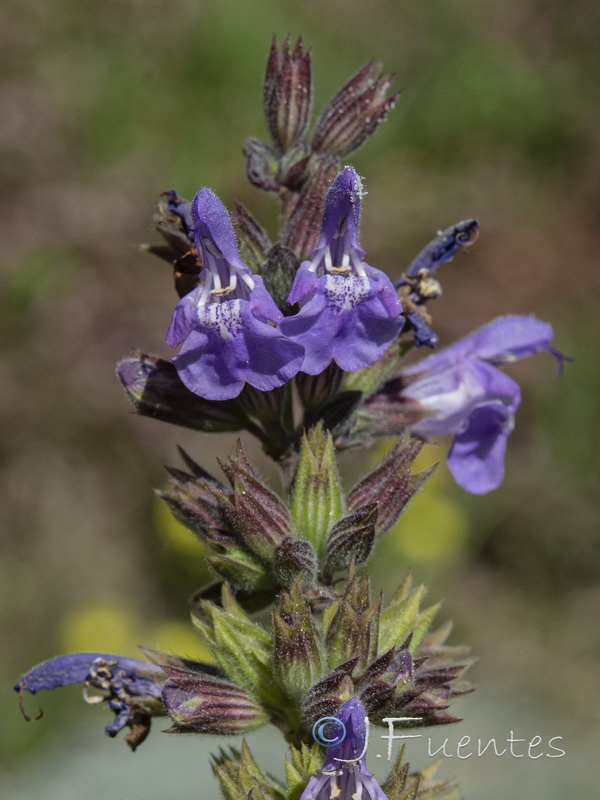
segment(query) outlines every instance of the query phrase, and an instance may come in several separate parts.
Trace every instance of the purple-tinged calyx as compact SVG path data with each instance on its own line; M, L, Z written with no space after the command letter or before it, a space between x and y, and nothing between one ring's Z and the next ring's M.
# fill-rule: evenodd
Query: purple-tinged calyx
M21 709L26 719L40 719L42 711L34 718L27 715L22 706L24 691L34 694L43 689L51 690L74 683L84 683L84 699L89 703L105 702L116 717L105 728L106 735L113 737L127 725L132 729L126 740L133 749L145 739L149 731L151 716L165 715L161 700L161 688L166 679L164 671L159 667L149 663L114 655L98 653L77 653L57 657L41 663L30 670L19 679L14 688L18 692ZM89 688L94 688L106 694L89 697L85 691Z
M311 58L310 51L304 53L302 40L300 36L291 50L289 33L280 49L274 36L271 46L264 83L263 103L266 123L274 143L282 153L289 149L304 133L309 121L312 103Z
M313 152L335 154L342 157L347 155L359 147L371 136L394 106L400 92L385 97L394 76L382 77L383 65L376 61L370 61L349 80L332 99L317 122L311 143Z
M196 246L203 263L199 286L182 298L175 310L167 336L167 343L174 347L183 342L181 352L173 360L181 380L191 391L209 400L226 400L238 396L246 382L263 392L281 385L295 375L302 363L303 347L285 338L278 328L283 316L264 286L261 277L253 274L240 258L229 216L221 201L208 189L202 188L193 201L192 213Z
M368 733L368 721L365 709L357 698L353 697L342 705L336 715L344 727L336 723L332 724L327 739L342 739L339 743L329 747L325 764L309 781L299 800L362 800L388 800L380 785L366 767L366 748Z
M174 724L166 733L183 733L238 734L254 729L269 721L266 713L248 692L227 680L196 670L166 665L164 670L170 675L163 688L163 701L166 709Z
M504 478L504 456L508 437L514 426L514 416L521 399L519 385L495 367L540 352L549 351L561 364L565 357L550 345L554 333L550 325L529 316L509 315L495 320L449 347L403 370L405 383L401 399L417 402L430 413L412 425L413 432L424 437L455 434L448 457L448 466L456 482L467 491L476 494L484 494L498 487Z
M336 179L328 193L320 238L308 261L303 262L297 271L288 302L300 304L300 312L282 321L281 329L284 334L304 347L305 355L301 370L312 375L320 374L333 359L342 370L355 371L376 362L400 332L403 322L400 303L390 279L381 271L363 261L365 253L358 244L358 234L362 188L361 180L352 167L346 167Z

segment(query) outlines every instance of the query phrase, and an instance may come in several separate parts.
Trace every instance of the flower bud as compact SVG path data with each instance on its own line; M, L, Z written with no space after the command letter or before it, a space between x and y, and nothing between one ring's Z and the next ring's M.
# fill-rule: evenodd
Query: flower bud
M243 740L239 751L233 749L228 753L221 751L220 756L213 756L213 769L222 790L225 800L281 800L285 793L282 787L270 776L261 769L256 763L245 740Z
M182 382L173 364L163 359L142 353L138 353L132 357L122 360L117 367L117 374L128 397L133 404L138 414L196 430L211 432L237 431L245 427L245 416L235 401L213 401L207 400L190 391Z
M340 518L343 512L343 496L336 462L334 445L330 434L324 431L322 425L317 425L303 438L300 451L300 456L293 486L292 515L297 535L311 543L315 551L320 555L324 547L328 531Z
M356 74L333 98L319 119L312 140L313 151L324 153L329 153L344 156L361 146L373 133L394 106L400 93L396 93L386 98L385 96L394 76L381 78L383 67L380 62L371 61Z
M312 684L321 677L325 664L320 640L311 611L302 594L302 576L295 581L289 594L285 590L280 591L278 608L273 612L274 646L274 672L287 695L299 702Z
M218 496L224 519L243 545L265 563L272 563L274 556L274 550L283 539L290 534L291 522L289 511L280 498L259 479L245 456L241 443L238 441L236 456L219 462L231 484L233 492L226 495L220 492Z
M323 154L311 157L309 164L309 176L302 188L289 215L288 221L283 232L283 243L295 253L299 260L306 258L315 246L319 237L328 189L339 168L339 161L337 157L329 154Z
M302 40L300 36L290 52L290 38L288 34L281 49L273 37L264 83L263 100L266 123L273 141L280 151L286 152L304 133L310 117L312 101L311 60L310 50L304 54Z
M290 588L298 576L303 573L307 583L312 582L316 576L318 567L316 555L310 543L304 540L293 537L285 537L275 551L275 558L274 573L280 585L286 588Z
M432 469L416 475L411 475L412 462L421 450L422 444L416 439L406 436L401 438L379 465L353 488L348 496L348 506L351 511L372 503L377 505L378 513L375 531L377 536L383 535L392 527L407 504L426 478L430 476Z
M331 530L327 538L326 552L325 571L331 573L348 566L351 562L360 563L366 560L372 551L375 539L375 529L378 512L376 503L372 503L358 509L338 522Z
M267 714L249 693L229 681L213 676L176 667L166 666L165 671L169 677L163 688L162 695L165 708L175 724L165 732L177 733L240 734L261 726L269 720Z

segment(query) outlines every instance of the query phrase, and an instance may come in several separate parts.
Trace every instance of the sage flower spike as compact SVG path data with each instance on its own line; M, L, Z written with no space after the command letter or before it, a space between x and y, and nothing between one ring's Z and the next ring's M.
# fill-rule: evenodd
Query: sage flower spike
M174 347L183 342L183 347L173 361L183 383L194 393L209 400L227 400L239 395L246 382L263 392L282 385L295 375L302 363L304 351L303 346L285 338L278 327L283 315L264 286L262 278L252 273L239 256L230 219L221 201L206 187L197 193L192 205L192 221L197 250L202 254L203 268L199 276L200 284L180 300L174 312L167 336L167 343Z
M355 696L342 705L336 717L342 724L332 723L328 740L339 738L340 742L328 748L325 764L309 781L299 800L377 800L388 800L380 785L366 767L367 717L365 709Z
M365 253L359 246L358 235L361 199L363 192L361 180L353 168L348 166L338 176L328 192L320 239L311 254L311 260L302 262L297 272L287 302L300 305L300 310L295 316L287 317L280 325L282 333L305 348L301 371L313 375L320 374L332 360L343 370L356 371L375 362L399 334L403 324L402 311L395 289L386 274L363 261Z
M19 703L26 720L39 719L43 712L32 718L23 710L23 695L26 690L33 694L43 689L51 690L75 683L84 683L84 699L89 703L106 703L116 716L105 728L106 735L113 737L127 725L132 729L125 739L134 751L149 733L151 716L165 716L161 698L161 689L167 677L160 667L149 663L114 655L98 653L77 653L56 657L39 664L20 677L14 688L19 694ZM88 696L86 689L91 687L107 694Z

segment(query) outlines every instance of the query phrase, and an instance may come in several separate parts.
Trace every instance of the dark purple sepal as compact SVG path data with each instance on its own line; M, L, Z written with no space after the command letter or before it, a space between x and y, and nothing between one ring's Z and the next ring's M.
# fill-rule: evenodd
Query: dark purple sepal
M265 229L252 214L242 203L236 202L234 206L236 219L238 228L241 234L241 242L243 250L249 257L254 268L252 272L259 272L271 246L271 242Z
M382 536L393 526L404 509L429 474L411 474L412 464L422 448L422 443L417 438L404 435L394 446L381 462L349 492L347 500L349 510L355 510L370 504L375 504L378 510L375 528L376 536Z
M343 157L361 146L370 137L385 118L396 102L400 92L385 97L394 76L381 78L383 67L380 62L370 61L333 97L318 121L311 142L314 151L322 153L333 153Z
M300 36L292 50L290 46L290 36L288 35L280 49L275 38L273 38L264 81L263 103L266 123L273 141L280 151L284 152L304 134L310 115L312 103L311 58L310 50L304 54L302 40Z
M169 677L162 690L163 703L174 724L166 733L203 733L224 735L243 733L263 725L269 720L266 713L248 692L231 682L210 674L204 674L198 670L189 670L182 667L166 665L164 668Z
M312 545L307 541L291 536L286 536L275 549L273 569L274 576L281 587L289 590L299 575L303 574L305 583L310 585L316 577L318 569L318 561Z
M214 402L201 397L186 387L179 376L174 364L158 357L142 353L137 353L133 356L122 360L117 366L117 374L128 397L133 404L137 414L195 430L210 432L238 431L246 427L248 422L242 409L236 401Z
M346 568L352 562L357 564L366 561L372 551L375 541L376 524L378 513L377 503L372 503L355 510L337 523L329 532L326 545L326 557L324 569L327 574L332 574L338 570Z
M281 309L289 310L287 299L293 283L294 277L299 265L293 250L277 242L269 251L260 270L266 290L269 292L277 306Z
M302 704L302 717L305 727L310 730L315 720L325 716L335 716L341 705L354 694L354 685L352 677L353 672L358 662L358 657L354 657L345 663L341 664L314 684L304 696Z
M227 523L228 527L245 547L265 563L272 563L275 557L275 550L291 532L291 516L285 504L259 477L247 459L240 441L238 439L236 455L224 460L219 460L219 464L230 482L232 491L226 494L218 490L217 496L223 520Z

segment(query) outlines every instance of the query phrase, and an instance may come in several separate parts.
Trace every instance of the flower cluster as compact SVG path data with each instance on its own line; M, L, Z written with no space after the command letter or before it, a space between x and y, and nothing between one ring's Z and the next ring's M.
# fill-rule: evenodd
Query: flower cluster
M412 349L438 347L428 306L442 294L437 271L476 239L480 223L464 219L440 233L394 281L367 262L358 238L363 185L355 170L341 162L374 132L395 102L379 63L369 62L332 99L309 134L312 94L310 53L286 40L282 48L272 42L262 98L270 141L246 140L246 173L253 185L280 198L281 231L275 243L247 208L237 203L233 217L210 188L201 188L191 203L167 191L154 222L165 243L144 247L173 266L177 301L166 342L181 351L171 360L138 352L119 363L118 376L137 413L197 431L244 431L256 437L281 470L283 489L278 494L262 479L239 441L235 455L218 460L227 481L216 479L182 449L184 468L169 468L170 488L159 493L176 517L202 542L216 581L199 589L190 601L193 622L213 658L208 664L144 649L147 663L101 653L68 654L42 663L21 677L15 687L23 708L23 695L78 682L102 692L87 701L104 703L116 716L105 728L109 737L128 727L127 741L133 749L147 736L152 716L170 716L169 733L241 734L271 722L290 743L285 786L266 774L255 762L247 745L215 758L213 768L227 800L427 800L448 796L449 783L430 781L431 769L410 776L401 754L387 782L380 786L365 765L366 720L381 725L387 716L402 717L406 727L456 723L448 709L454 698L472 689L461 677L469 664L466 648L446 646L449 626L430 629L440 606L421 607L427 589L413 586L409 572L389 600L373 593L364 565L434 469L414 473L413 462L426 441L441 434L454 436L447 461L457 484L477 495L496 489L503 479L505 446L521 399L518 384L497 367L542 351L564 359L552 346L552 327L530 316L503 316L452 345L411 363L404 360ZM346 492L338 470L338 453L345 448L365 447L384 435L397 437L389 452ZM310 737L314 726L323 716L337 716L347 737L325 754ZM253 614L270 609L270 624L261 624Z
M199 284L178 302L167 336L167 343L173 346L184 343L174 362L180 378L191 391L209 400L227 400L238 396L246 382L260 391L271 390L289 381L299 371L318 376L333 360L342 369L354 371L374 363L398 335L402 326L401 307L395 290L387 275L363 262L364 252L358 245L358 228L362 190L361 180L351 166L347 167L336 179L328 193L320 240L308 260L302 263L296 273L287 303L300 306L298 313L285 318L266 288L262 276L253 273L241 260L228 214L221 202L208 188L200 189L191 206L190 226L196 252L202 266L198 276Z

